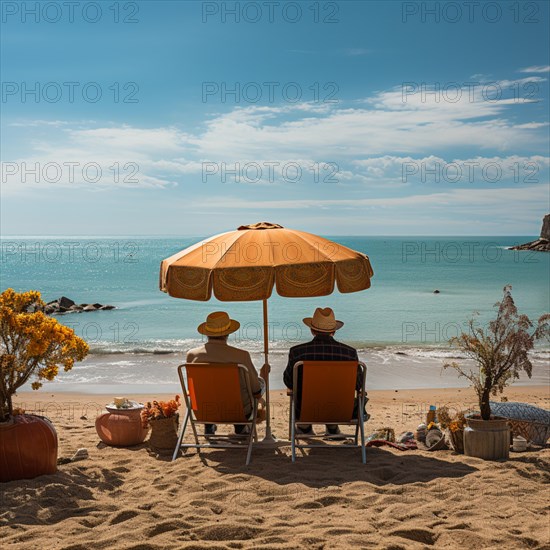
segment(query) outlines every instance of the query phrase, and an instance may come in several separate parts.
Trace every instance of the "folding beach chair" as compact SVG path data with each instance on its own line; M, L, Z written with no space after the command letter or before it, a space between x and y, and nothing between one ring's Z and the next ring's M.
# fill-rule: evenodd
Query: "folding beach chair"
M196 448L199 453L201 448L237 448L238 444L230 444L231 440L235 442L246 440L247 446L246 465L250 463L253 441L257 441L256 423L257 415L257 399L252 392L248 371L245 366L236 364L204 363L189 363L178 367L178 373L187 409L184 421L180 429L177 443L172 460L175 460L180 449ZM240 435L215 435L199 434L197 430L197 424L229 424L249 426L249 433ZM240 374L244 374L244 378L252 407L251 415L246 416L241 392ZM182 443L189 421L193 432L195 444L186 444ZM183 369L187 372L188 390L185 383ZM201 438L207 441L201 443Z
M362 462L366 463L364 424L365 385L367 369L365 363L354 361L299 361L293 367L293 390L287 390L290 397L290 424L289 428L292 451L292 461L295 462L296 454L296 448L319 448L319 445L297 444L298 440L326 437L322 435L312 435L297 433L297 426L303 424L327 424L352 425L356 426L354 442L357 446L359 432L361 437L361 444ZM298 371L302 369L301 403L298 417L296 390L298 386ZM356 393L356 382L358 367L362 371L362 389ZM357 397L357 419L353 418L355 399ZM329 446L333 448L343 448L340 446Z

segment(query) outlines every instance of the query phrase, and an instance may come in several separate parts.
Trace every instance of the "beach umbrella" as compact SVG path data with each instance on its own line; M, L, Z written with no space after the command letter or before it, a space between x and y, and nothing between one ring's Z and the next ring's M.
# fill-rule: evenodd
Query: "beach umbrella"
M264 366L269 370L268 319L267 301L275 288L277 293L284 297L317 297L331 294L336 286L341 293L357 292L369 288L373 272L368 256L316 235L287 228L266 222L241 226L236 230L219 234L199 242L163 260L160 267L159 289L174 297L207 302L213 296L222 302L255 301L261 300L263 304L264 346ZM273 441L271 433L269 395L269 376L266 376L266 433L264 441Z

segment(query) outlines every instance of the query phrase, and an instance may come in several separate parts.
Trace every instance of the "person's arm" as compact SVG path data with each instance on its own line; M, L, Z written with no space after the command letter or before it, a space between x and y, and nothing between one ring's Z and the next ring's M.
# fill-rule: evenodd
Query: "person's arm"
M249 353L245 351L246 355L244 357L243 363L247 368L249 375L251 386L251 390L255 396L259 396L261 394L262 390L259 379L256 369L253 364Z
M289 356L287 366L284 372L283 376L283 380L288 389L293 389L293 367L295 362L295 355L292 347L289 351Z

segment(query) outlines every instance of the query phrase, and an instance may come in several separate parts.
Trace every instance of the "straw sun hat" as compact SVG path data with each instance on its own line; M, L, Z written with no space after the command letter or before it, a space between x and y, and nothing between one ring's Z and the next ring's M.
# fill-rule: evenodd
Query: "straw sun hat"
M207 336L222 336L230 334L238 330L240 326L239 322L230 318L226 312L217 311L209 314L205 322L201 323L197 328L198 332Z
M330 333L340 329L344 324L342 321L336 320L333 310L330 308L317 308L314 313L313 317L304 318L303 321L307 326L316 331Z

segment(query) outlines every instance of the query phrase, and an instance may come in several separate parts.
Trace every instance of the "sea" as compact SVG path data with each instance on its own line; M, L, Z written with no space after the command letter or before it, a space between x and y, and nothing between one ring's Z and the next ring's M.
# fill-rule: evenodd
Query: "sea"
M271 366L270 388L280 390L289 347L312 338L302 319L313 314L316 307L331 307L344 323L336 338L356 347L368 370L368 386L373 389L460 387L468 384L451 369L443 369L444 363L454 361L473 368L473 362L448 344L450 338L468 330L468 320L473 317L477 326L485 326L495 314L494 304L502 298L504 285L510 285L518 310L535 320L550 309L550 253L508 250L510 246L533 240L534 236L486 237L442 237L326 236L330 239L368 255L374 270L371 289L344 295L338 292L319 298L283 298L274 291L269 301L269 362ZM176 366L184 361L186 351L204 341L196 329L211 311L224 310L242 325L230 338L230 343L249 350L258 369L264 364L262 302L198 302L173 298L159 290L159 268L161 260L201 240L201 236L187 237L28 237L15 236L1 238L0 289L13 288L18 291L39 290L46 302L65 296L79 303L114 304L115 310L57 315L58 320L88 342L91 354L69 372L61 372L55 381L45 384L48 390L99 393L142 393L178 391ZM531 380L523 374L517 384L550 384L550 345L539 344L531 355L534 367Z

